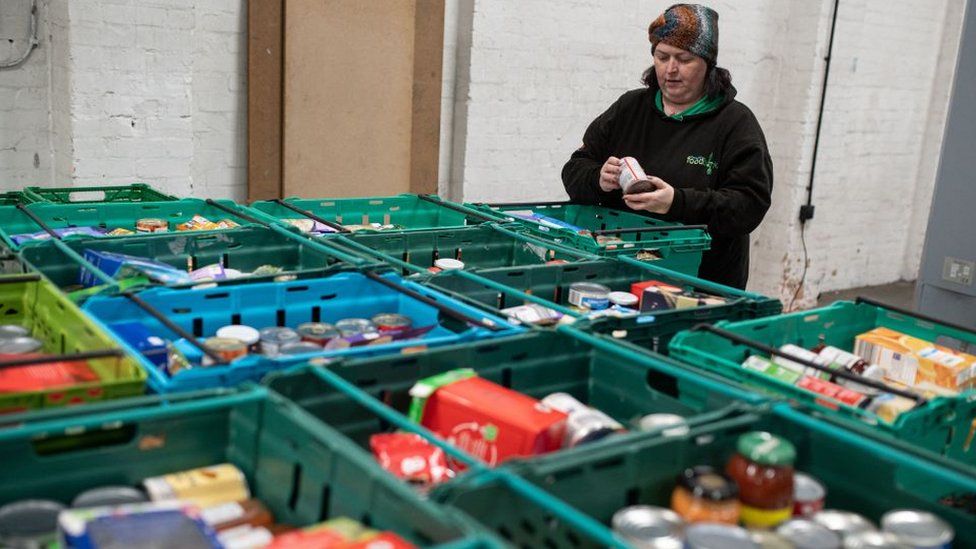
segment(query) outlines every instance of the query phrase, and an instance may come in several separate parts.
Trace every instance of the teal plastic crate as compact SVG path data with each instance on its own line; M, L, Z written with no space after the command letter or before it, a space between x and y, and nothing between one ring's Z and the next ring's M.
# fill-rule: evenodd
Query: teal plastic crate
M600 342L597 346L554 332L534 332L516 336L439 348L407 355L345 360L330 363L326 367L351 385L402 414L406 414L410 403L409 390L418 380L461 367L472 368L483 378L539 399L555 392L566 392L587 404L603 411L626 426L649 413L671 413L691 418L707 412L722 414L744 401L763 402L760 397L727 385L713 375L693 373L673 364L649 360L645 355ZM370 435L389 430L389 421L356 403L355 396L334 388L311 371L270 377L269 386L366 448ZM652 435L632 429L629 433L601 440L592 445L622 447ZM571 455L582 448L560 450L557 455Z
M20 191L7 191L9 192L0 193L0 206L15 206L18 204L26 204L38 201L29 196L28 196L26 192Z
M976 481L973 477L894 450L877 441L842 432L780 404L769 410L762 409L693 426L686 435L664 436L638 441L626 448L590 448L568 459L544 458L513 464L507 469L606 526L615 512L624 507L643 504L668 508L676 479L683 469L703 464L724 469L739 435L754 430L765 430L789 439L797 449L796 469L818 478L827 488L826 507L857 512L876 522L887 510L910 508L933 512L951 524L956 532L956 547L976 547L976 516L940 503L942 497L976 491ZM431 498L454 505L518 546L570 548L598 546L572 521L561 520L544 507L535 505L507 485L488 478L471 476L436 488Z
M572 262L598 259L598 256L516 233L500 226L488 224L483 226L454 229L414 231L402 233L341 235L328 239L329 245L355 253L371 255L401 269L403 274L426 273L438 258L457 259L464 263L466 271L521 266L540 265L555 261L562 262Z
M827 399L786 383L743 368L739 365L750 355L763 353L750 346L715 333L703 331L689 331L676 335L670 344L672 357L771 394L784 396L801 403L813 414L849 429L869 435L884 436L970 466L976 465L976 446L972 437L976 427L976 391L970 390L952 398L935 398L897 417L894 423L888 423L872 413ZM853 350L855 337L876 327L885 327L926 340L971 352L976 351L976 335L972 331L868 301L856 302L841 302L819 309L736 323L720 323L715 326L748 340L776 348L788 343L811 349L823 338L826 344L849 350Z
M24 194L30 197L35 202L49 202L61 204L94 203L126 203L172 201L179 200L179 198L159 191L144 183L134 183L128 185L108 186L56 187L28 187L24 190Z
M472 209L509 219L520 224L532 234L599 255L635 257L643 251L654 251L660 258L646 260L665 268L693 275L697 275L703 252L711 248L711 239L704 226L687 226L658 219L642 214L593 205L574 204L567 202L545 202L541 203L497 204L471 204ZM556 220L557 224L541 220L526 219L528 212ZM618 237L618 242L602 242L597 238Z
M476 273L446 272L430 278L426 283L494 311L522 304L529 300L565 313L584 318L573 325L597 333L616 334L629 341L658 352L666 353L667 344L673 334L703 322L747 319L779 314L783 307L778 300L728 287L648 264L610 258L593 261L585 261L566 264L489 269L479 269ZM603 284L613 291L629 292L633 282L656 280L687 289L727 299L725 304L694 308L649 311L629 318L601 317L588 321L582 312L567 309L570 285L580 282Z
M492 215L468 209L433 195L402 194L392 196L352 198L324 198L306 199L295 197L280 200L258 201L251 203L249 208L256 215L268 221L275 221L291 227L285 220L308 220L317 218L331 224L336 231L351 230L355 232L394 232L465 227L502 219ZM394 225L396 229L371 229L371 224Z
M0 428L0 451L4 457L4 474L7 481L0 483L0 505L27 498L51 499L67 504L83 490L109 485L135 486L147 477L227 462L233 463L245 473L253 495L265 503L279 523L302 527L336 517L349 517L377 529L393 531L419 546L474 547L500 547L499 541L462 514L424 499L409 487L391 479L368 455L364 455L354 444L292 404L265 389L257 386L248 390L188 393L163 399L145 397L56 414L33 414L22 423Z
M265 228L247 227L217 232L158 233L119 239L69 239L64 243L79 256L83 256L86 250L123 254L155 260L184 271L197 269L214 264L244 272L252 272L260 266L269 265L281 268L282 272L260 276L249 276L217 282L221 285L270 281L281 276L312 278L324 275L333 267L345 265L343 258L358 261L358 257L331 250L327 244L306 239L295 239ZM66 253L52 240L25 245L19 252L28 269L39 271L63 290L67 291L79 288L81 275L88 267ZM166 284L171 287L184 286L188 284Z
M17 251L24 246L24 242L14 242L13 236L43 232L44 228L38 221L54 230L78 227L95 227L109 231L119 228L135 231L137 221L146 218L159 218L167 221L174 232L176 225L187 221L197 214L215 222L228 218L242 226L260 226L261 222L257 220L251 221L243 211L231 200L194 199L190 198L166 202L66 204L40 203L16 206L0 206L0 239L5 246ZM104 239L123 239L134 235L103 236ZM220 231L193 231L199 233ZM76 234L65 239L77 238Z

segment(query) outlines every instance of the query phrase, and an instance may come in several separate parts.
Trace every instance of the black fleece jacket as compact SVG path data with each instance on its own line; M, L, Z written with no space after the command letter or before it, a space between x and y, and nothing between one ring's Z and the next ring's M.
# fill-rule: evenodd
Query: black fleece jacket
M674 201L668 213L657 217L686 224L706 224L713 239L711 249L704 254L699 277L737 288L745 288L749 267L749 233L759 225L770 205L773 179L772 164L763 133L753 113L743 104L734 100L736 92L733 87L716 110L677 120L667 117L655 107L656 85L627 92L590 124L584 135L583 144L571 157L562 170L562 180L572 202L587 204L597 204L628 211L620 190L605 192L599 186L599 170L610 156L636 158L647 174L659 177L675 188Z

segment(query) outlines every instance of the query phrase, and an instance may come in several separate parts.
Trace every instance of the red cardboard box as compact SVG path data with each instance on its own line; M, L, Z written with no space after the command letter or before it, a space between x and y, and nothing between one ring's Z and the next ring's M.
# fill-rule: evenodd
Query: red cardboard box
M424 402L420 423L452 444L492 466L516 456L529 456L559 450L564 436L567 415L544 405L535 399L478 377L470 377L438 387Z
M678 287L655 280L649 280L632 283L631 288L631 292L639 298L638 308L641 312L653 310L661 310L674 308L674 299L683 292L682 288ZM645 296L647 300L645 303Z

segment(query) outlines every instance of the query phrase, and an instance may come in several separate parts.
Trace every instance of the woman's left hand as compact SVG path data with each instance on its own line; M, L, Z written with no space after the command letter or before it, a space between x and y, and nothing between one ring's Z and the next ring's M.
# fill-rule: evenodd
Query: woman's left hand
M650 192L634 194L624 194L623 198L627 206L634 210L643 210L657 214L666 214L670 210L674 197L674 188L660 178L652 176L648 176L648 180L657 188Z

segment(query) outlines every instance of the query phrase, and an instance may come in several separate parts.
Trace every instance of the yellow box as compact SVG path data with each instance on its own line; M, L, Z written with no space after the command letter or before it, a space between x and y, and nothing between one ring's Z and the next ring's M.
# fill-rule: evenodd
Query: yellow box
M963 390L973 387L976 382L976 356L960 352L886 328L881 327L856 336L855 353L871 363L876 364L883 368L888 379L910 386L926 383L954 390Z

